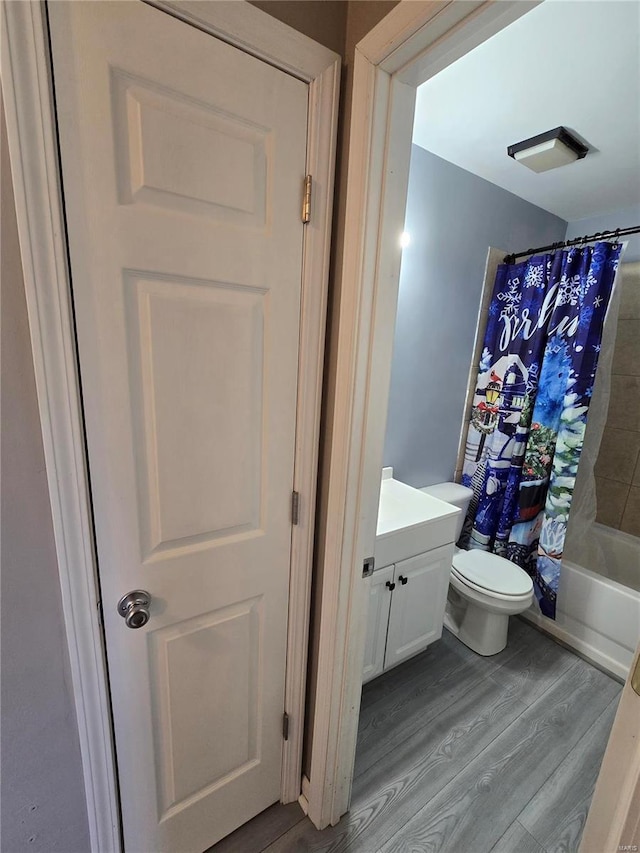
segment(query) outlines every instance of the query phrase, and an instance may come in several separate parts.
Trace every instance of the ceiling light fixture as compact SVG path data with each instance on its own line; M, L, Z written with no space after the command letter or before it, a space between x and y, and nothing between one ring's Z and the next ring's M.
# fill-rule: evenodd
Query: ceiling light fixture
M563 127L558 127L510 146L507 149L508 155L537 173L553 169L570 163L585 157L589 149L573 135Z

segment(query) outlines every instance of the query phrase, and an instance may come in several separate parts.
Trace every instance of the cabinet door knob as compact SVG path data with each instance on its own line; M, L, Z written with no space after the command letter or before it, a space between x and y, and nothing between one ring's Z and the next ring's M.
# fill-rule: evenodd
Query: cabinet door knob
M392 582L388 581L386 583L386 587L389 588L390 591L393 591L395 588L396 584Z
M408 581L408 578L404 576L400 575L399 575L398 579L402 585L406 585Z

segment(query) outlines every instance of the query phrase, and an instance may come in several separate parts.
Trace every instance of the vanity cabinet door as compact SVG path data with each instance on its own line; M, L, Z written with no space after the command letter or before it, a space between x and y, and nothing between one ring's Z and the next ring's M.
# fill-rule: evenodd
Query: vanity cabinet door
M392 584L395 566L391 566L375 571L370 580L370 595L363 672L363 684L381 673L384 667L385 653L385 648L392 592L387 583Z
M453 551L453 545L446 545L396 564L394 577L395 587L391 601L384 669L394 666L421 651L441 636Z

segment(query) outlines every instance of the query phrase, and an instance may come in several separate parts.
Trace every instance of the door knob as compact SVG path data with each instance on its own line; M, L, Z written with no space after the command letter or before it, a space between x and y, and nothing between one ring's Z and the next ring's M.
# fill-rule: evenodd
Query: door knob
M406 585L408 581L408 578L404 576L400 575L399 575L398 579L399 581L402 585Z
M385 585L391 591L393 591L395 588L395 583L387 581Z
M141 590L134 590L122 597L118 603L117 608L118 612L125 620L127 627L134 629L142 627L148 622L150 617L149 608L151 597L147 591Z

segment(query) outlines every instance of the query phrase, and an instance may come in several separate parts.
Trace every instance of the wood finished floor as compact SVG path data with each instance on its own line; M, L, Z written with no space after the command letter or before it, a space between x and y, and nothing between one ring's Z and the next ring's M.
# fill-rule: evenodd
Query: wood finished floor
M336 826L318 833L296 804L273 806L213 848L210 853L446 853L573 853L577 849L621 689L618 683L522 621L512 618L508 648L493 658L478 657L448 633L424 653L365 685L363 692L351 810Z

